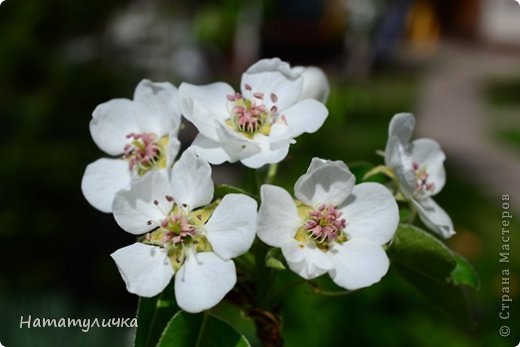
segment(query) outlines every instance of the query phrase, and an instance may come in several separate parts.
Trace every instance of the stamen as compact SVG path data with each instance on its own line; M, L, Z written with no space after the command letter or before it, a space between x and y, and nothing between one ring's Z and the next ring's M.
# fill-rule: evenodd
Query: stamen
M321 244L327 242L332 242L337 240L339 236L341 236L346 225L346 220L340 216L342 216L342 212L338 210L332 205L326 205L322 204L315 209L308 213L308 219L305 221L304 228L312 239Z
M125 144L124 149L123 158L129 161L129 169L133 171L135 167L138 174L142 175L151 169L160 161L163 156L163 151L162 147L159 143L157 136L153 133L144 133L138 134L134 133L130 133L125 137L132 140L130 143Z
M416 177L416 192L418 193L433 192L435 189L435 185L433 182L429 182L429 175L427 171L427 166L420 167L420 166L417 162L413 162L412 167Z

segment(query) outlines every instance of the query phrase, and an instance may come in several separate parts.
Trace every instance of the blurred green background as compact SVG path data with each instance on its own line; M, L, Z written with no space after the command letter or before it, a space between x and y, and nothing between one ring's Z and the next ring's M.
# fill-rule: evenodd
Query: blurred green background
M332 87L328 105L330 118L316 134L301 136L280 168L276 183L291 191L295 180L304 172L313 156L341 160L353 165L361 162L382 163L375 151L385 147L389 119L397 112L416 111L420 126L426 79L436 67L445 63L446 50L472 58L473 52L494 52L520 59L520 48L509 42L483 37L479 25L488 2L466 0L454 4L446 1L334 0L196 1L6 0L0 8L0 342L7 346L131 346L132 331L120 328L94 328L85 334L78 329L19 329L21 316L91 318L134 317L138 298L128 293L109 254L133 241L133 237L118 228L112 217L96 211L82 197L79 184L86 165L104 155L91 140L88 125L94 107L111 98L132 96L133 90L142 77L158 81L205 83L221 79L236 85L243 70L259 58L277 56L295 65L319 65L328 73ZM520 338L519 262L520 250L517 196L520 187L513 181L506 187L482 183L480 169L461 165L461 153L447 149L448 184L435 200L451 214L458 234L446 243L472 261L482 281L481 291L467 293L476 326L466 327L451 319L391 270L381 283L343 298L312 295L304 285L287 292L283 302L284 336L287 346L435 346L455 347L514 346ZM477 105L488 118L481 139L518 164L520 69L514 68L506 75L483 80ZM507 322L500 320L501 270L505 266L499 262L502 194L512 195L510 288L513 299L511 317ZM227 318L257 346L251 321L243 321L232 307L225 307L216 313ZM214 168L218 181L240 184L241 173L239 165ZM502 338L497 331L504 322L514 330L509 338ZM190 126L180 133L186 148L194 135ZM483 164L482 171L500 171L499 167ZM461 147L465 144L464 134L460 134Z

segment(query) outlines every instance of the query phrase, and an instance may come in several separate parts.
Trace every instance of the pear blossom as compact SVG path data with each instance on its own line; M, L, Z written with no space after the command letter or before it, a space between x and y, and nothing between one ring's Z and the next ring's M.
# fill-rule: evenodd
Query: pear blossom
M297 66L292 68L292 72L302 75L303 81L302 92L300 98L301 100L309 98L318 100L323 103L327 102L330 92L330 85L328 79L323 70L317 67L313 66L304 67L302 66Z
M151 297L161 292L175 276L174 290L177 303L183 310L190 312L199 312L213 307L231 290L237 281L235 265L232 259L246 252L251 246L255 236L257 208L256 200L242 194L227 194L220 201L212 202L214 187L211 178L211 169L208 163L194 154L191 150L187 150L174 165L169 175L163 171L154 171L135 181L128 190L122 190L115 196L113 213L117 223L129 233L141 236L138 242L115 251L111 256L114 260L125 282L128 291L143 297Z
M181 112L200 131L191 147L201 156L213 164L241 161L245 165L251 168L257 168L269 163L277 163L284 159L294 138L304 133L313 133L319 129L328 115L326 107L320 102L307 96L320 97L319 93L327 93L320 83L318 91L308 87L304 91L305 75L301 68L292 70L288 63L276 58L259 60L242 75L240 90L236 91L228 84L221 82L200 86L182 83L179 88L179 99ZM309 83L316 79L308 77Z
M113 200L116 193L129 185L132 180L156 169L164 169L170 167L179 150L180 144L177 138L180 122L180 113L177 100L177 89L169 83L157 83L146 80L142 80L135 89L133 100L125 99L113 99L99 105L94 110L90 124L90 131L93 139L100 149L113 157L99 159L88 165L85 171L81 184L82 192L89 203L96 208L104 212L111 212Z
M412 202L415 207L422 222L433 231L444 238L448 238L455 234L452 221L448 214L431 198L441 191L445 184L446 176L444 165L445 155L436 141L428 138L421 138L410 142L415 125L415 119L413 115L408 113L395 114L389 125L389 137L385 151L385 164L392 168L399 182L400 189L404 196Z
M383 247L391 240L396 230L399 218L397 205L390 191L382 185L375 183L363 183L355 186L355 178L343 162L314 158L305 174L298 179L294 187L295 199L285 190L273 185L262 185L261 190L261 204L259 209L257 231L258 237L268 245L281 248L282 253L290 269L306 279L313 279L327 272L336 284L349 290L353 290L369 286L379 281L388 272L389 260Z

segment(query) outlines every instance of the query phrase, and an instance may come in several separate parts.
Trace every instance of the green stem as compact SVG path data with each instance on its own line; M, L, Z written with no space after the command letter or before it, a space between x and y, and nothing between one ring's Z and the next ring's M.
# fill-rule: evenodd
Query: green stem
M253 195L257 196L259 195L260 187L260 182L259 171L255 169L249 169L248 172L248 184L249 188L248 191Z
M413 203L413 202L410 201L409 203L410 211L409 224L413 224L414 220L415 221L417 214L417 209Z
M209 311L204 311L203 315L203 319L199 333L197 338L196 347L201 347L201 344L202 338L207 320L207 319L209 315Z
M357 291L355 290L335 291L331 291L323 290L319 287L317 283L308 281L310 282L307 282L310 286L313 293L324 296L328 296L332 297L339 296L343 296L351 294Z
M306 282L306 280L302 278L300 278L287 284L283 287L269 296L268 297L266 301L272 301L280 296L287 291L305 282Z
M277 172L278 164L276 163L272 164L270 164L269 167L267 175L264 182L266 184L272 184L276 176Z
M264 244L258 241L254 245L253 252L255 256L255 264L257 276L256 284L257 294L257 304L259 307L263 307L265 302L266 295L269 289L271 273L271 269L266 266L265 261L266 255L268 251L268 247Z

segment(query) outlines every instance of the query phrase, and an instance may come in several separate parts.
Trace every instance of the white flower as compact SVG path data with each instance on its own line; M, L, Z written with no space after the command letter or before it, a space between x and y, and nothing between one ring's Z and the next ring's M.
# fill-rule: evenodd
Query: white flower
M410 142L415 125L415 119L413 115L406 113L395 114L389 125L389 137L385 151L385 164L392 168L400 184L400 189L406 198L410 199L416 208L420 218L425 225L444 238L448 238L455 234L452 221L448 215L431 197L438 193L445 186L446 176L444 166L445 155L436 141L426 138L417 139Z
M330 85L326 75L325 74L322 69L312 66L305 67L301 66L297 66L292 68L293 72L302 75L303 81L302 92L300 98L301 100L309 98L318 100L323 103L327 102L330 92Z
M255 236L257 203L253 199L242 194L228 194L217 204L211 202L214 190L209 163L196 156L191 150L186 150L171 170L170 177L163 171L155 171L135 181L129 190L123 190L118 193L114 201L114 216L118 224L127 232L138 235L145 234L139 242L118 250L111 255L117 265L129 292L145 297L151 297L161 292L168 284L175 273L175 297L179 306L187 312L198 312L213 307L232 289L236 282L236 272L234 263L231 259L244 253L250 248Z
M177 100L177 89L169 83L155 83L148 80L142 80L136 87L133 100L125 99L113 99L97 106L93 113L93 117L90 123L90 131L94 141L104 152L117 158L102 158L88 165L84 174L81 185L84 196L91 205L104 212L111 212L114 196L119 190L127 187L132 179L142 176L152 170L170 167L180 147L177 135L180 123L180 113Z
M299 69L292 71L289 65L277 58L261 60L250 67L242 76L240 92L235 92L231 86L221 82L200 86L183 83L179 88L179 99L181 111L185 117L197 127L199 134L192 145L193 149L201 156L213 164L241 161L245 165L252 168L257 168L269 163L277 163L284 159L294 138L305 132L310 133L318 131L329 113L323 104L313 99L301 99L304 82L304 77ZM309 94L317 93L307 88Z
M305 174L299 178L294 187L296 200L285 190L276 186L266 185L261 186L261 205L259 211L257 231L259 238L269 245L280 248L290 268L305 279L312 279L327 272L336 284L350 290L369 286L379 281L387 272L390 263L382 246L391 240L396 230L399 218L397 205L390 191L382 185L375 183L364 183L354 186L355 178L342 161L330 161L314 158Z

